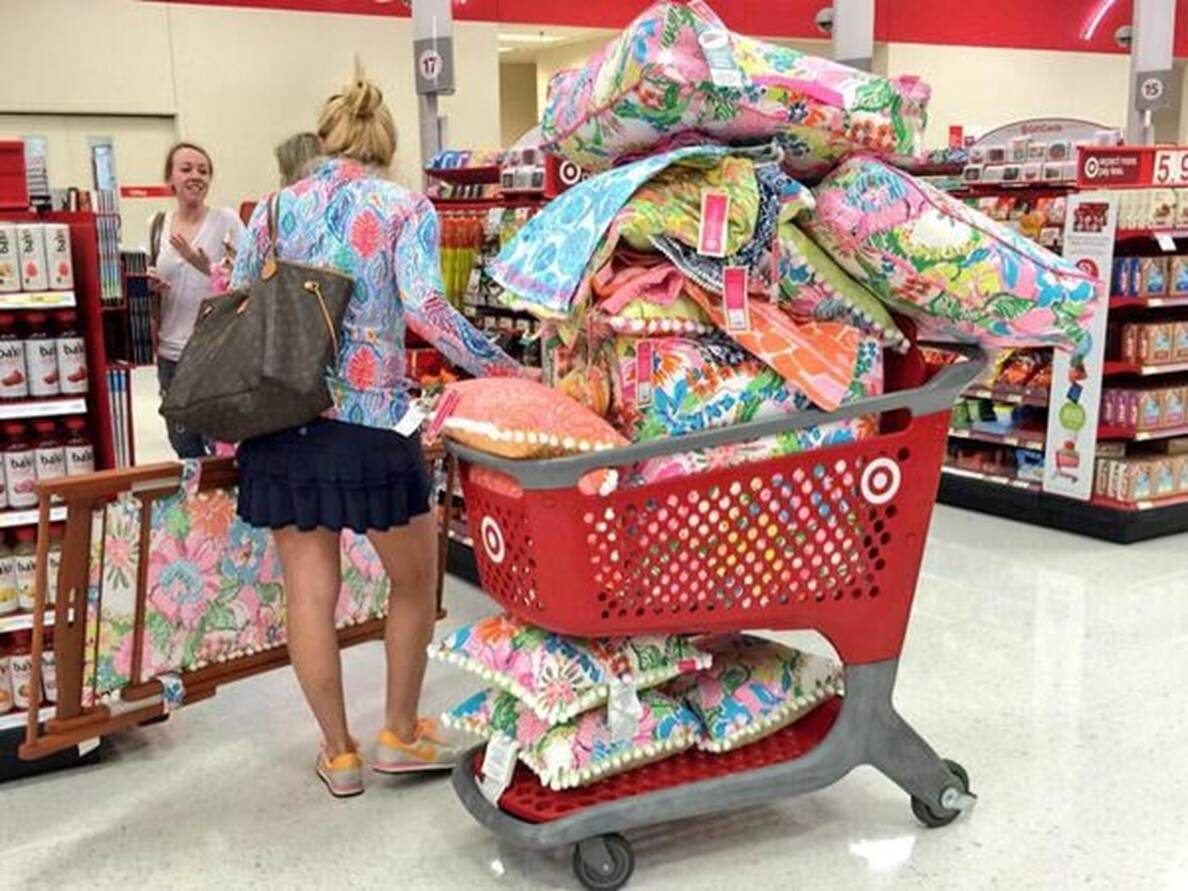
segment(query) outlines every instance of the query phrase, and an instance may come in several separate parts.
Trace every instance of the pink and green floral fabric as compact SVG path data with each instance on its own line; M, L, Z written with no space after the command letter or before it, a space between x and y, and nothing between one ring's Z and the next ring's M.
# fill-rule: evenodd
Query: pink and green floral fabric
M227 661L285 645L285 608L279 561L268 532L244 525L235 512L235 490L212 490L195 494L183 491L152 503L140 679L132 678L138 576L141 559L140 540L144 509L137 498L119 499L94 515L90 558L86 675L86 704L131 684L165 673L195 670L216 661ZM386 614L388 579L367 538L348 533L343 538L342 564L344 583L336 610L336 624L343 628Z
M551 726L508 692L490 688L470 697L443 716L445 725L486 738L499 733L520 743L519 757L548 788L559 790L583 786L642 765L668 757L696 745L702 729L694 713L681 702L656 690L645 690L638 695L642 710L633 735L619 740L612 731L605 707L587 711L566 722Z
M909 345L885 305L873 294L853 279L791 221L779 226L776 250L780 305L796 316L825 321L840 321L876 337L893 349L904 349Z
M550 82L541 127L546 147L594 172L606 169L622 159L693 142L752 144L778 138L785 145L789 170L802 175L818 174L847 153L862 150L893 156L913 156L921 150L930 89L914 77L887 79L781 46L730 33L705 2L655 2L581 68L560 72ZM703 47L717 42L721 49L708 51Z
M542 720L554 725L608 701L611 683L627 677L638 690L654 686L710 663L683 635L644 635L627 638L579 638L563 636L526 624L507 615L496 615L463 627L429 648L429 656L472 672L520 700Z
M842 686L842 670L839 664L826 658L804 653L771 640L747 635L729 635L707 641L703 644L713 655L713 664L710 669L680 678L665 687L665 692L685 702L701 720L705 733L698 746L712 752L723 752L758 740L794 722L840 691Z
M626 476L627 486L639 486L719 469L744 465L809 450L851 443L867 439L878 433L878 416L865 415L853 419L788 431L777 435L704 449L694 449L640 462ZM883 391L883 353L877 339L867 337L862 340L858 350L854 379L850 384L843 402L847 403L880 395ZM801 400L800 409L808 406L807 401Z
M869 156L856 156L842 163L817 188L817 209L804 223L808 232L841 266L893 308L918 320L922 334L976 341L986 346L1048 346L1085 348L1087 326L1096 309L1096 280L1066 261L926 183Z

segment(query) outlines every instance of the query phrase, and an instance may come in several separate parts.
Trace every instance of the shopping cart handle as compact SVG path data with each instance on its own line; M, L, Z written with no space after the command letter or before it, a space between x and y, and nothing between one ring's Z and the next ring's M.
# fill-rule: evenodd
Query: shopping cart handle
M963 355L969 360L944 366L923 386L858 401L829 412L816 409L725 427L658 439L623 447L569 457L535 460L510 459L473 449L454 442L447 442L447 449L461 460L496 470L513 477L524 489L555 489L573 487L582 475L596 469L628 466L644 460L767 437L799 429L839 422L870 414L906 410L916 417L950 410L962 392L981 375L988 361L987 352L977 345L943 344L943 349Z

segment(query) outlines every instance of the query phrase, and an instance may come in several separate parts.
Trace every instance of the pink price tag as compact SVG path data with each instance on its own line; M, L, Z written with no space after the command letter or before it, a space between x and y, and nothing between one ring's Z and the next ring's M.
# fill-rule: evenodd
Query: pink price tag
M725 191L712 189L702 191L701 210L698 238L698 251L702 256L717 257L725 257L727 248L727 227L730 205L730 197Z
M460 397L459 393L455 390L447 389L440 399L434 415L425 432L424 439L429 442L433 442L439 437L441 429L445 422L457 407Z
M646 406L651 404L653 397L653 379L654 355L653 344L651 340L644 339L637 344L636 361L636 380L635 403L639 406Z
M749 313L748 274L746 267L726 267L723 271L723 303L725 315L725 329L730 332L748 331L750 327Z

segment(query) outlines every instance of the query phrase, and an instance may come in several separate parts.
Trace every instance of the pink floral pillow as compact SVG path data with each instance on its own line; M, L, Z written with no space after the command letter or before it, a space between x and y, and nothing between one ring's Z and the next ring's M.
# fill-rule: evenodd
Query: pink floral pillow
M516 697L549 724L557 724L608 701L611 683L626 679L638 690L662 684L684 673L709 667L710 660L683 635L642 635L629 638L579 638L562 636L521 622L505 614L487 618L459 629L429 648L429 657L460 666Z
M519 759L534 772L545 786L557 791L587 785L596 781L675 754L695 745L702 732L697 718L682 702L654 689L639 693L640 712L632 734L615 735L605 707L586 712L569 721L551 726L513 696L495 689L488 689L471 697L443 716L443 724L487 739L497 733L515 740L519 746Z
M804 653L771 640L747 635L726 635L700 642L713 656L713 666L707 670L680 678L665 688L666 693L683 700L699 717L706 731L699 747L710 752L724 752L758 740L798 720L842 689L842 667L832 660Z

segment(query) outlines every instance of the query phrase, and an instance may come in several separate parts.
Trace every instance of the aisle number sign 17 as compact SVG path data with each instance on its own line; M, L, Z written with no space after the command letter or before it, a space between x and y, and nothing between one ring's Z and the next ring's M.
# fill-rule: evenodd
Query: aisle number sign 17
M1188 184L1188 149L1166 149L1155 152L1152 180L1154 185L1163 186L1178 186Z

